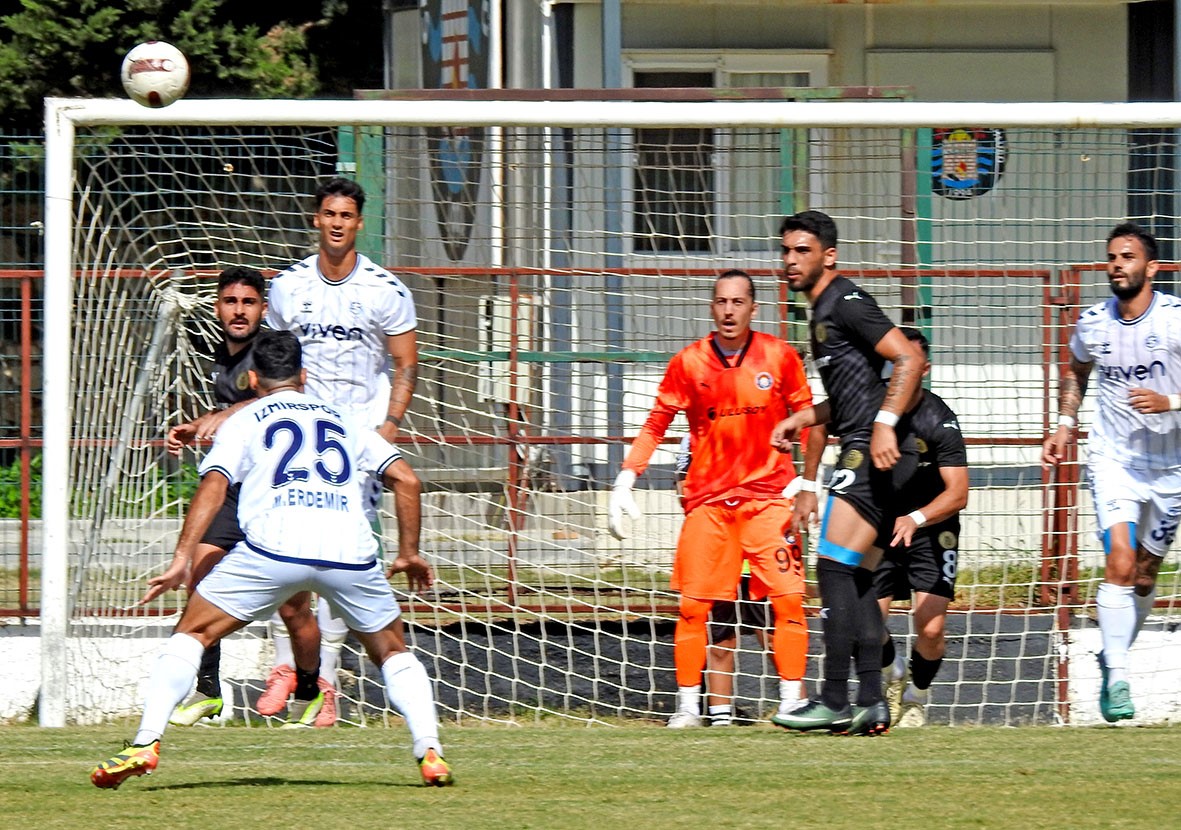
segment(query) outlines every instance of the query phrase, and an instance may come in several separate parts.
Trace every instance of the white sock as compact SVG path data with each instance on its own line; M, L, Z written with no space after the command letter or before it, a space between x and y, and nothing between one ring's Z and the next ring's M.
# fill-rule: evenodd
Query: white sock
M1146 597L1134 593L1134 601L1136 609L1136 623L1129 646L1134 643L1143 625L1153 608L1157 594L1155 585Z
M700 686L692 686L690 687L678 687L677 694L677 711L691 714L699 717L701 712L700 703Z
M708 709L711 725L727 725L732 723L733 719L733 707L729 704L721 705L710 705Z
M908 684L902 695L902 702L925 704L929 701L930 689L922 690L918 689L913 682Z
M321 596L317 605L317 617L321 634L320 657L320 676L335 688L337 684L337 672L339 667L341 651L349 632L343 619L333 616L331 605Z
M142 746L160 739L176 706L182 702L195 682L204 648L199 641L187 634L174 634L169 638L156 662L147 684L144 707L139 728L133 740L133 745Z
M295 661L290 636L277 611L269 621L269 627L275 650L275 656L274 667L285 665L295 669Z
M425 668L415 655L409 652L400 652L389 657L381 667L387 698L392 706L405 719L413 741L413 752L415 757L421 759L430 748L442 754L442 749L438 734L438 722L431 683Z
M781 678L779 681L779 697L781 702L795 702L803 698L803 685L802 680L786 680Z
M1120 586L1105 582L1100 584L1096 596L1097 613L1102 637L1104 660L1107 666L1109 684L1127 680L1128 652L1137 622L1136 605L1133 598L1135 592L1131 586Z
M896 681L901 680L906 676L907 668L905 656L900 652L896 652L894 660L889 669L889 681Z

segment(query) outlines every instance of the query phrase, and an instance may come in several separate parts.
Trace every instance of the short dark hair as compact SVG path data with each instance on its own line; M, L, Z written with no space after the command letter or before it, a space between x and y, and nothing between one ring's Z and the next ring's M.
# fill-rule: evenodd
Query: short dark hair
M298 338L291 331L262 329L254 340L252 356L256 372L260 380L272 384L298 377L302 366L302 349Z
M362 214L365 200L365 194L363 188L355 181L341 177L336 177L322 184L317 190L315 196L315 208L317 213L326 198L336 196L354 199L358 214Z
M899 329L907 339L918 344L922 350L924 355L929 358L930 354L930 347L928 339L919 329L908 326L903 326Z
M792 231L801 231L814 234L825 249L837 247L838 241L837 227L835 221L825 213L815 210L806 210L792 215L786 216L782 221L780 228L780 236Z
M1129 236L1137 238L1144 249L1147 260L1155 262L1158 258L1158 245L1155 237L1135 222L1124 222L1115 226L1107 238L1108 246L1115 239Z
M266 293L266 285L263 276L258 270L242 266L232 266L223 270L219 277L217 287L218 296L228 287L239 284L255 289L261 297L265 299Z
M715 281L715 285L722 280L735 278L740 279L745 279L747 283L751 301L755 302L755 288L753 280L746 271L739 269L729 269L718 276Z

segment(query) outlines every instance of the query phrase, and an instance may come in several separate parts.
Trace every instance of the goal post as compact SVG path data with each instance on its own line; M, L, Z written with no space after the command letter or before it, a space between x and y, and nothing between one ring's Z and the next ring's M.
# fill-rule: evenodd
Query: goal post
M930 385L956 409L968 439L973 489L960 543L959 592L949 623L949 655L934 689L932 720L949 723L1087 722L1095 717L1097 632L1088 617L1101 565L1089 502L1075 469L1059 482L1041 473L1036 456L1056 398L1057 360L1070 320L1107 290L1097 261L1108 229L1124 218L1145 216L1169 251L1176 245L1171 138L1149 152L1140 137L1181 129L1179 104L1020 104L749 100L675 101L529 100L498 89L499 100L183 101L157 111L119 100L46 99L46 160L41 725L122 718L136 709L144 657L176 621L177 596L136 607L146 577L166 566L183 516L198 448L178 466L161 449L168 426L210 405L204 359L219 334L210 309L218 270L240 264L274 273L316 249L308 223L315 186L342 170L366 183L365 252L407 282L418 306L421 375L400 444L424 481L424 552L439 571L437 591L400 598L446 715L459 719L657 717L672 706L671 634L677 599L667 584L680 516L671 481L673 434L636 490L645 518L623 544L606 534L606 491L624 447L641 425L669 355L709 331L708 290L717 272L737 266L753 274L761 307L755 324L806 351L805 311L779 277L776 230L786 206L825 209L841 229L840 268L876 296L892 319L925 328L934 346ZM1169 625L1146 628L1133 659L1150 718L1168 718L1180 679ZM256 625L225 645L235 709L249 717L271 656L265 626ZM346 723L377 723L391 716L361 655L349 648L341 704ZM774 703L764 655L745 637L739 655L739 694L759 713ZM1157 606L1170 615L1178 593L1176 571L1166 565ZM813 618L808 680L815 683L822 644ZM896 614L890 628L910 637L907 618Z

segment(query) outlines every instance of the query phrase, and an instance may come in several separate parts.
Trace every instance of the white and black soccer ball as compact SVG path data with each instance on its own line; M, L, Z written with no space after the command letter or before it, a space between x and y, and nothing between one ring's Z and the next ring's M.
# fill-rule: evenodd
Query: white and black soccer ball
M128 52L122 63L121 76L122 85L129 96L142 105L155 108L168 106L183 96L187 90L190 79L190 70L188 62L183 53L173 45L162 41L147 41L136 46Z

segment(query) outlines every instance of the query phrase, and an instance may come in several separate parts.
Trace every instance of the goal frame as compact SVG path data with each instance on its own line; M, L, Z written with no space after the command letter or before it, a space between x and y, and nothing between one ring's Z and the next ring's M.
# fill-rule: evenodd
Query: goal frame
M492 100L338 100L332 101L184 100L164 109L147 109L129 100L46 98L45 105L46 154L44 340L44 409L42 593L41 612L41 688L38 710L41 727L62 727L66 724L67 640L69 621L68 553L70 401L73 277L78 268L72 247L75 129L84 126L239 126L294 125L333 127L356 125L400 127L572 127L606 128L708 126L787 128L934 128L965 123L984 128L1057 128L1063 130L1094 128L1181 128L1181 103L1112 103L1054 102L1002 103L879 101L786 102L712 101L705 102Z

